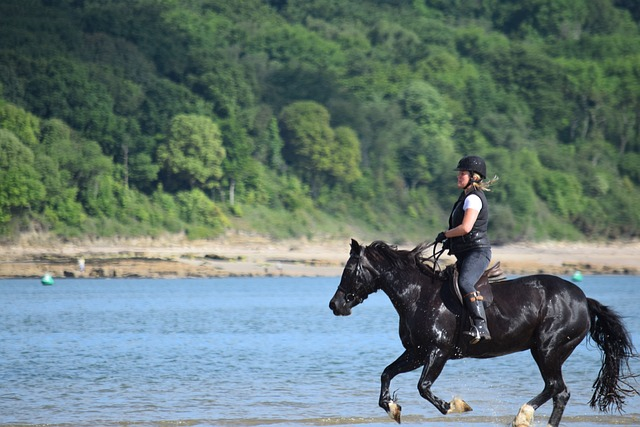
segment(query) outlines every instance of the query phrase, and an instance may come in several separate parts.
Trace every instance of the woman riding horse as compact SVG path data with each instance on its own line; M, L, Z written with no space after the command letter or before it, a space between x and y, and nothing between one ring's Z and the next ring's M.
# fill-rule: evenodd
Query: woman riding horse
M420 395L435 406L443 415L471 409L461 400L446 402L433 393L432 387L448 360L464 358L489 358L529 350L538 367L544 383L543 391L522 406L512 425L518 427L532 426L534 411L550 399L554 404L548 423L548 427L558 427L570 394L562 376L562 365L580 342L588 335L602 352L602 363L595 382L591 406L604 411L613 409L622 410L626 397L639 394L628 382L634 375L626 369L634 351L630 336L618 314L587 296L578 286L559 277L548 275L524 276L491 284L486 292L487 316L494 332L493 340L483 340L474 346L460 338L460 330L466 313L446 277L439 271L423 262L422 252L434 244L421 244L411 251L398 250L382 242L375 242L365 248L353 239L349 259L346 264L338 288L328 305L335 315L346 316L372 293L381 290L389 297L399 317L399 333L404 352L382 372L379 405L399 423L401 409L390 389L390 382L396 375L423 367L418 386Z
M439 233L436 239L437 243L445 242L445 246L457 259L458 278L459 286L462 292L465 305L470 312L473 323L470 331L463 332L472 337L470 342L474 344L482 340L490 340L491 336L487 324L483 297L475 287L476 283L489 264L492 255L490 243L487 234L489 215L489 207L484 192L489 191L489 186L493 181L485 182L486 174L486 163L480 156L465 156L457 163L457 186L462 192L453 207L449 220L449 229Z

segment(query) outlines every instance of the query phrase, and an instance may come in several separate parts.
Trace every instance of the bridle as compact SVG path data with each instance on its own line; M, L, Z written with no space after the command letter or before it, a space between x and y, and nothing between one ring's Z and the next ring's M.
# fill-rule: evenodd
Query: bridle
M338 290L342 292L347 303L351 303L355 301L356 305L362 303L369 295L377 290L376 282L382 277L383 273L379 272L371 263L365 255L365 248L361 248L360 252L351 254L350 259L356 259L355 266L351 266L350 269L355 271L353 280L356 282L355 291L349 291L343 287L342 282L338 285ZM421 258L422 262L433 262L432 272L436 273L441 270L438 264L438 260L445 250L444 247L437 251L436 241L429 244L425 242L413 251L422 252L429 248L432 248L432 255Z
M364 254L364 247L359 254L352 254L351 257L356 259L355 271L355 280L357 285L355 291L351 292L347 291L342 285L342 282L337 289L345 294L345 300L348 304L354 301L358 304L362 303L369 295L377 290L375 283L382 275L369 261Z

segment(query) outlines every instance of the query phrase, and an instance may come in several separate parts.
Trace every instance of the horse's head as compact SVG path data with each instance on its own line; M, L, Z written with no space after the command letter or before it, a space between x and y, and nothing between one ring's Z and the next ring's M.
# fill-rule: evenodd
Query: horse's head
M335 315L339 315L346 316L351 314L351 309L365 300L369 295L377 290L375 283L380 274L367 258L365 251L366 247L362 247L358 242L352 239L350 257L345 266L338 289L330 301L329 306Z

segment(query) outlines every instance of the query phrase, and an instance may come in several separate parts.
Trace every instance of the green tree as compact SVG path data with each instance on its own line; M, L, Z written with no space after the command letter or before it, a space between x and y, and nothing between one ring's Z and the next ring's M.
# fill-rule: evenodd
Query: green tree
M198 93L213 104L215 114L219 117L226 118L233 114L237 114L241 108L247 108L252 107L255 102L255 89L250 86L250 80L247 76L243 75L244 71L241 65L235 59L233 61L223 57L217 60L213 66L213 69L205 72L199 76L195 76L190 78L191 85L196 93Z
M558 171L549 171L536 182L536 190L538 194L547 204L554 213L558 214L560 218L571 221L575 219L583 210L585 205L585 200L582 189L583 187L577 177L566 172Z
M160 168L160 166L154 162L154 160L151 155L145 152L141 152L128 157L128 182L132 182L135 183L135 187L142 191L150 191L152 187L152 184L156 182Z
M177 193L176 197L179 206L181 218L190 225L187 230L187 235L192 239L216 237L223 229L229 225L229 221L219 207L199 189L193 189L188 191L182 191Z
M12 132L5 129L0 129L0 226L6 225L14 216L23 215L40 206L44 201L45 189L40 180L40 175L35 166L33 152L18 139Z
M587 19L588 11L587 5L588 1L580 0L526 0L516 3L503 3L495 10L497 16L497 24L507 33L512 33L523 37L530 36L546 37L551 36L562 38L575 38L579 37Z
M223 141L226 152L226 156L222 164L224 180L228 190L229 204L233 206L235 203L235 197L236 189L241 193L247 193L249 188L255 188L259 186L258 179L258 165L256 160L251 156L254 150L253 141L247 133L247 129L236 115L232 114L228 119L223 121L222 125L223 133Z
M38 161L50 166L44 179L52 205L63 207L66 213L61 213L56 219L66 223L70 222L77 223L81 220L82 213L76 203L80 203L87 214L112 218L117 214L119 203L117 197L120 183L114 182L114 165L110 158L104 155L101 148L97 142L84 139L60 120L54 119L43 122L41 143L36 151ZM51 208L48 215L53 215Z
M113 100L104 86L92 78L91 72L88 66L72 59L62 56L58 56L35 62L34 69L39 70L33 74L26 87L25 100L30 103L32 111L44 118L59 118L70 124L74 128L84 132L87 137L95 140L102 139L107 150L113 152L112 146L116 127L116 117L113 113Z
M298 101L284 108L280 117L281 134L285 143L283 155L285 159L305 181L311 185L312 193L317 195L321 185L326 183L327 173L331 169L332 155L332 148L335 138L334 132L330 125L330 119L329 112L321 105L312 101Z
M12 132L24 143L29 147L34 148L38 143L40 132L40 120L34 115L25 111L25 110L9 103L4 103L0 101L0 127L8 130Z
M434 176L445 176L445 171L442 167L449 161L453 161L455 151L452 137L453 129L451 122L451 115L443 98L434 87L424 81L413 81L403 93L400 102L404 114L415 126L412 137L407 144L401 145L399 149L402 171L410 187L414 189L417 185L429 183Z
M631 55L626 54L613 60L605 61L606 74L615 76L615 95L612 103L608 106L605 123L606 129L605 138L617 143L619 155L624 155L630 152L640 153L640 113L640 78L640 53ZM636 42L640 44L640 38L636 38Z
M615 91L612 80L608 79L600 63L590 60L584 60L571 59L558 61L565 71L567 79L566 95L575 101L571 103L573 109L570 123L569 134L570 140L585 139L601 134L606 105L610 102L611 96Z
M332 166L332 174L338 182L350 184L358 180L363 176L360 168L361 156L360 142L355 131L345 126L341 126L335 129L335 135L336 149L334 155L335 159Z
M375 24L369 33L369 37L374 48L372 51L375 55L393 63L414 63L417 59L423 57L423 47L420 39L417 34L403 26L402 24L390 21L382 20Z
M280 120L282 137L285 143L284 150L284 157L295 169L311 187L313 195L318 196L320 187L337 183L348 184L360 178L361 172L359 167L360 157L360 144L356 134L352 129L343 126L335 130L330 126L330 116L328 111L321 105L312 101L301 101L292 104L283 109Z
M57 118L42 122L41 140L37 150L37 161L43 171L42 176L42 181L46 189L47 204L44 210L44 215L48 223L55 228L61 224L65 224L74 227L79 227L87 217L81 204L78 200L78 194L79 190L74 178L75 167L82 159L78 152L79 151L72 141L72 133L70 128Z
M261 151L263 153L262 160L266 166L274 169L276 172L284 172L285 163L282 154L284 143L279 131L277 118L272 117L270 121L263 140L260 145Z
M223 173L221 166L226 154L222 141L220 129L210 118L202 116L181 114L176 116L171 122L170 128L165 143L158 148L157 157L164 176L165 188L175 190L200 188L198 189L209 190L217 186Z
M487 151L484 155L489 167L488 171L489 177L499 176L499 180L492 186L492 191L487 195L496 206L495 213L492 206L490 225L492 240L495 236L496 241L506 241L514 239L530 239L535 237L532 230L536 227L538 202L538 198L532 184L544 176L545 171L535 151L527 149L513 150L503 147L496 147Z

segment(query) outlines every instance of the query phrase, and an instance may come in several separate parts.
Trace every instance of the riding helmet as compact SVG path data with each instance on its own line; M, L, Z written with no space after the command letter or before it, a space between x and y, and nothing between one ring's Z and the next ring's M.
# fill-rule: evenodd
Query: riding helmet
M458 164L455 170L460 171L469 171L477 173L484 179L486 178L486 164L483 158L476 156L465 156L459 160Z

